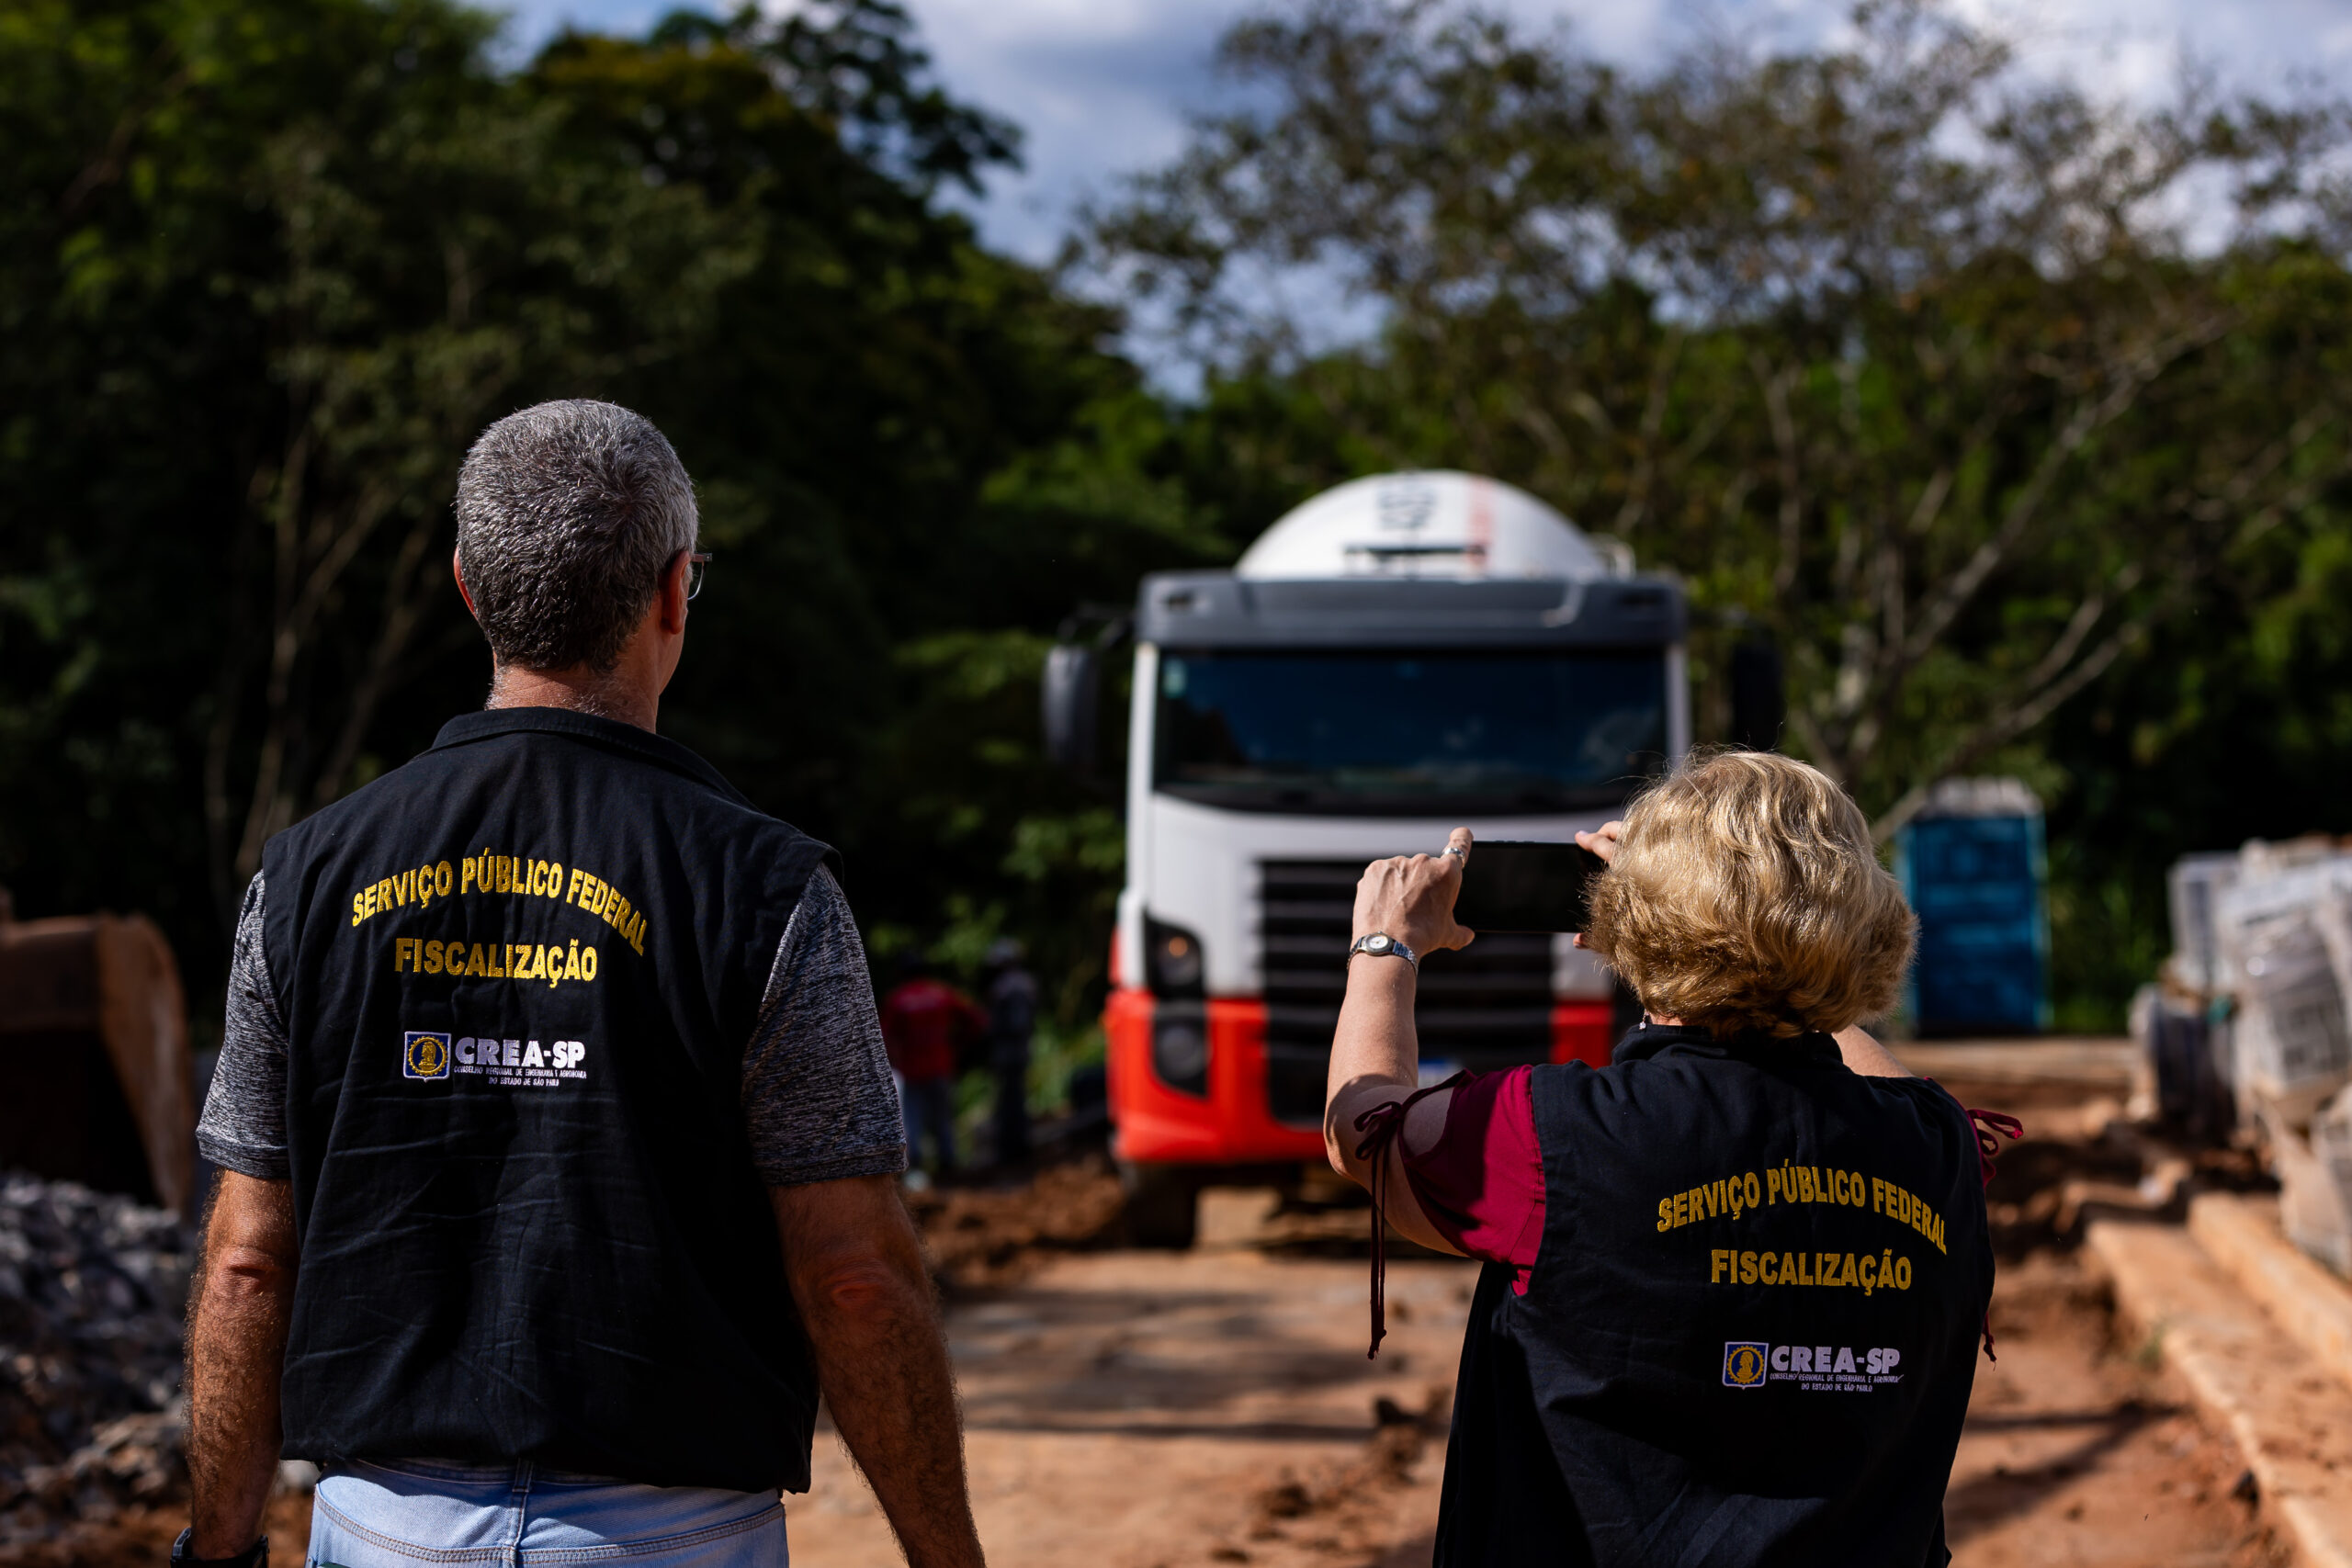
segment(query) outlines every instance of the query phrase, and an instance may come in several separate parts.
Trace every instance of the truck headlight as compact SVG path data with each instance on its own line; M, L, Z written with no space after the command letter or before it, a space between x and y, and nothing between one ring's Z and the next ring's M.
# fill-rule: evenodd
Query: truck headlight
M1167 1087L1195 1096L1206 1095L1209 1048L1204 1007L1198 1003L1161 1002L1155 1008L1152 1024L1151 1057L1154 1073Z
M1148 918L1146 922L1146 953L1148 980L1152 990L1161 998L1202 998L1204 994L1204 956L1199 938L1182 927Z

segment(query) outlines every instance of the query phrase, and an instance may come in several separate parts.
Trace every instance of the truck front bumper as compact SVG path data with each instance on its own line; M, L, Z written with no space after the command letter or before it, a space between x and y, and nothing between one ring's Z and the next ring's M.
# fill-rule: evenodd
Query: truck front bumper
M1153 1067L1152 1035L1155 998L1145 987L1119 987L1110 996L1104 1014L1109 1104L1115 1129L1114 1154L1133 1163L1231 1165L1322 1160L1325 1153L1320 1127L1276 1120L1268 1106L1265 1004L1251 998L1212 998L1206 1003L1208 1050L1205 1094L1189 1093L1162 1080ZM1558 1001L1553 1008L1549 1061L1606 1066L1612 1047L1612 1004L1603 1001Z

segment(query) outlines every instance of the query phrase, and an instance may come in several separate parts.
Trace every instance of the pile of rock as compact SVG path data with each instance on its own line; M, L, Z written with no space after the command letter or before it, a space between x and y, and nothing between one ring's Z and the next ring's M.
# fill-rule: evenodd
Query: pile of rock
M74 1185L9 1173L0 1177L0 1546L48 1535L67 1520L105 1517L125 1504L163 1502L184 1485L183 1404L179 1393L183 1322L192 1258L188 1234L174 1214Z

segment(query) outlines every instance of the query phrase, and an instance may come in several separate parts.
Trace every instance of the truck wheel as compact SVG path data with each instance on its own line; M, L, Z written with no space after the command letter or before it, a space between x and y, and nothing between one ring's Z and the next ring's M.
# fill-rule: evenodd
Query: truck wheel
M1193 1246L1197 1232L1198 1181L1187 1168L1162 1164L1142 1164L1122 1161L1118 1168L1126 1199L1124 1218L1129 1244L1142 1247L1184 1250Z

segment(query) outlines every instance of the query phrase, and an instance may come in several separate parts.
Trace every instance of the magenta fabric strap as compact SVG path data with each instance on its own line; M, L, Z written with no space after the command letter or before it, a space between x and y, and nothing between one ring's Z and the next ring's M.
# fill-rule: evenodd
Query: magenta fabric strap
M1385 1205L1388 1174L1387 1147L1400 1136L1405 1117L1412 1106L1431 1094L1458 1087L1467 1077L1466 1072L1457 1072L1442 1082L1420 1089L1401 1100L1392 1100L1365 1111L1354 1120L1354 1129L1363 1135L1354 1153L1370 1166L1368 1184L1371 1196L1371 1341L1366 1359L1375 1358L1385 1333Z
M1982 1181L1988 1187L1996 1173L1996 1163L2001 1147L1993 1134L1996 1132L2014 1141L2023 1134L2022 1123L2016 1118L2004 1113L1976 1109L1965 1109L1965 1114L1971 1120L1979 1147Z
M1996 1164L2000 1148L1996 1132L2014 1141L2021 1137L2023 1131L2020 1120L2004 1113L1972 1108L1963 1108L1978 1143L1982 1182L1987 1188L1996 1172ZM1994 1336L1990 1327L1988 1308L1983 1325L1983 1346L1988 1359L1996 1362Z

